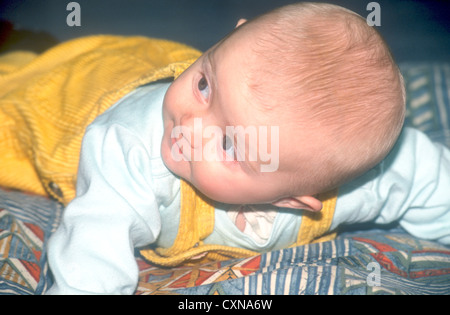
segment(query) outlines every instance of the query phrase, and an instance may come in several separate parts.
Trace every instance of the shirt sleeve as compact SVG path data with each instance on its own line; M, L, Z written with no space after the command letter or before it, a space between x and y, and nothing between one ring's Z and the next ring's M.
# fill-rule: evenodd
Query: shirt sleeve
M135 291L138 280L138 269L134 255L134 248L154 242L161 230L161 222L156 198L152 189L151 163L148 150L141 140L124 127L116 124L107 126L94 124L88 128L83 140L77 186L77 196L65 209L61 224L49 241L49 262L56 282L49 290L48 294L131 294Z
M371 221L380 224L387 224L397 221L408 232L417 237L430 240L436 240L445 244L450 244L450 150L440 144L432 143L427 136L415 129L405 128L396 145L392 151L380 165L352 182L344 185L340 191L335 215L332 226L334 228L341 224L348 224Z

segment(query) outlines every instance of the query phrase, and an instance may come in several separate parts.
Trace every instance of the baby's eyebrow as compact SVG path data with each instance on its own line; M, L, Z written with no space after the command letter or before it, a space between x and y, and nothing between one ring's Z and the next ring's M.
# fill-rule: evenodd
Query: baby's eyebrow
M211 70L215 73L215 63L213 54L214 50L210 50L207 54L207 56L206 56L208 61L211 66Z
M216 75L216 65L213 54L215 50L211 50L207 52L204 59L204 67L209 70L208 73L209 76L212 84L212 88L215 89L217 88L216 82L217 84ZM208 63L209 65L209 67L205 64Z

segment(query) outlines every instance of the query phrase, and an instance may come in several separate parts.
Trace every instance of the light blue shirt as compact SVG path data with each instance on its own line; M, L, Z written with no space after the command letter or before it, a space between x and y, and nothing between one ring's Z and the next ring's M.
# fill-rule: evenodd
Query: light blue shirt
M56 281L48 293L72 294L101 293L133 294L138 282L138 269L134 254L134 248L152 244L167 247L173 243L178 229L180 205L180 180L165 167L160 155L160 146L163 133L162 106L164 95L169 85L161 83L141 87L126 96L100 116L87 128L83 141L77 185L77 196L65 209L62 222L49 242L49 262ZM426 136L415 130L406 128L393 151L382 163L361 177L341 187L332 225L333 229L342 224L373 221L377 223L388 223L399 220L400 224L413 235L450 244L450 151L442 146L431 143ZM288 247L295 242L301 221L301 212L281 208L275 219L269 239L261 245L239 230L226 214L227 204L216 208L214 231L204 242L245 248L262 252Z

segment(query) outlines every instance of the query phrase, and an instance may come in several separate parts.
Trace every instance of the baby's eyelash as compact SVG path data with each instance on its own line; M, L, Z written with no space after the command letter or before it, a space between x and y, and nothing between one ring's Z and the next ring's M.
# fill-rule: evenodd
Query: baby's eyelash
M208 87L208 83L205 77L206 76L202 76L200 80L198 82L198 89L201 91Z
M223 141L222 145L224 150L227 150L232 147L232 142L231 140L228 136L224 135L223 140Z
M205 76L203 74L197 83L197 88L200 93L205 100L208 100L210 95L210 89L208 81Z
M232 158L233 161L237 159L236 152L233 141L232 140L229 136L225 135L223 137L222 143L222 147L228 157Z

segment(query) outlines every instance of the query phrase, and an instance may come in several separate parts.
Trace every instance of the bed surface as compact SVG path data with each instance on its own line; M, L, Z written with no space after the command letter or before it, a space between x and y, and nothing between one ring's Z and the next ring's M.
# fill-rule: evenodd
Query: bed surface
M253 257L205 264L192 267L160 268L148 264L137 255L136 257L140 271L140 279L136 294L146 294L221 295L226 294L241 295L278 294L287 295L310 294L333 294L337 295L352 294L450 294L450 248L436 243L417 239L409 235L399 228L381 229L372 228L366 231L346 232L333 241L308 245L270 252ZM46 258L46 245L49 237L57 225L63 208L59 204L42 197L0 189L0 294L28 295L41 294L53 283Z

